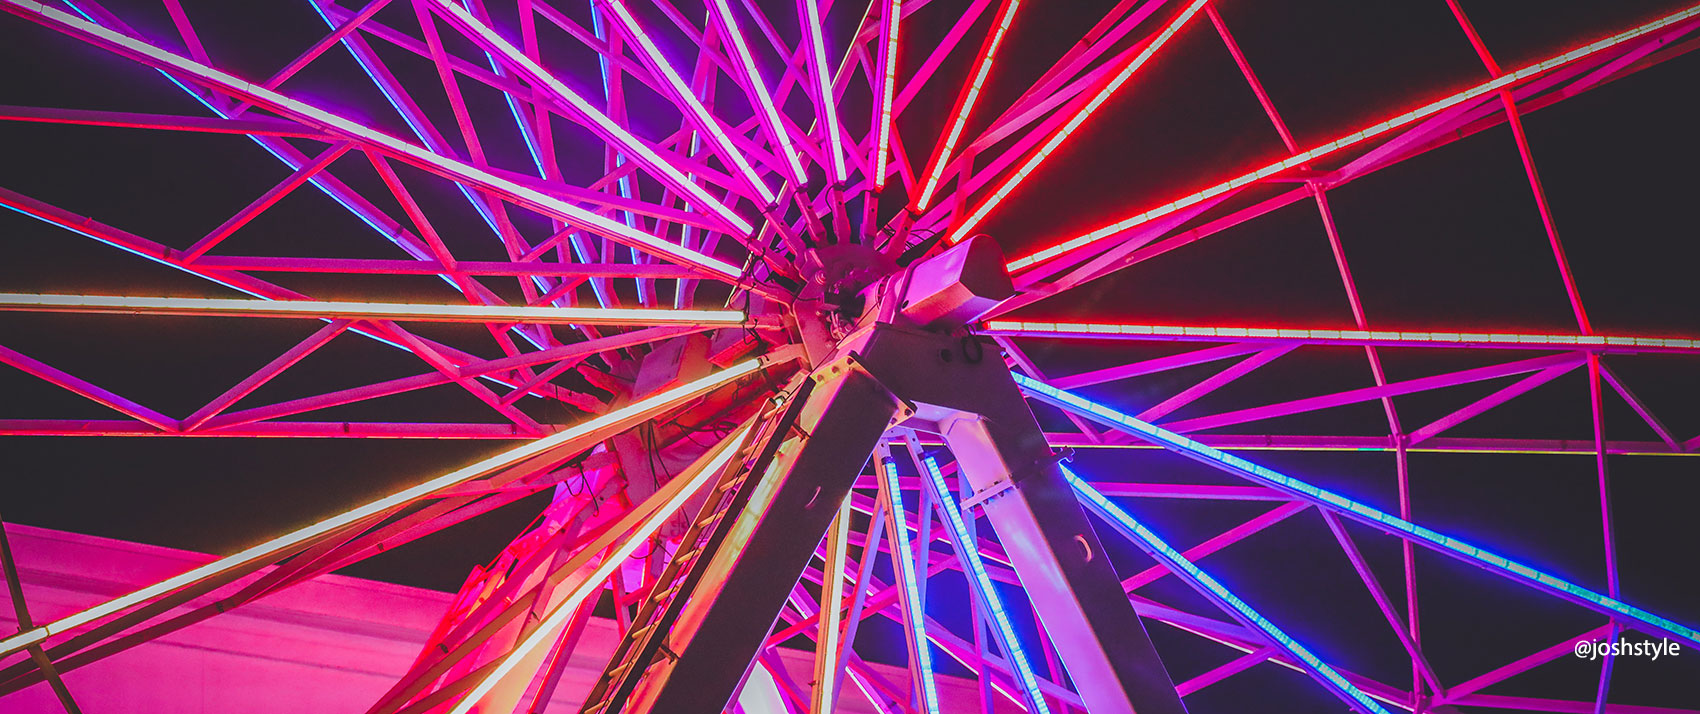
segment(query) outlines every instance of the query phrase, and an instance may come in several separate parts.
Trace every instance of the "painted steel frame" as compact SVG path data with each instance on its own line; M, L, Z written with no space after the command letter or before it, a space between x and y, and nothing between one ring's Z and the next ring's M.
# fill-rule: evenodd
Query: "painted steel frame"
M387 0L355 8L314 0L328 33L261 83L218 70L177 1L164 3L187 54L145 38L97 3L2 2L0 9L154 68L209 109L211 117L0 106L0 120L250 136L289 169L274 186L186 249L176 249L2 187L0 205L258 300L221 300L223 313L192 301L118 298L122 305L34 305L33 309L313 317L325 326L192 414L176 419L7 346L0 361L118 412L127 419L0 420L0 435L530 439L507 457L421 484L420 506L410 490L151 588L0 641L31 656L0 669L0 694L57 674L571 478L606 478L606 468L566 474L556 466L632 420L689 402L682 391L635 413L551 382L591 358L620 361L621 351L731 324L776 330L786 323L740 311L688 310L698 280L719 281L739 295L788 302L798 269L765 247L784 245L807 268L827 214L842 237L846 202L860 199L870 217L890 172L919 200L885 227L888 253L900 252L924 230L961 240L1178 32L1199 32L1198 12L1208 18L1288 149L1288 157L1010 263L1019 291L983 323L1030 389L1086 386L1231 359L1238 361L1137 416L1081 408L1070 414L1078 432L1032 434L1030 447L1147 448L1120 428L1202 457L1256 482L1239 488L1074 480L1088 504L1113 515L1111 497L1275 500L1278 508L1183 553L1138 527L1129 531L1187 582L1211 590L1189 563L1315 505L1412 661L1411 682L1392 686L1306 660L1228 598L1230 623L1159 606L1134 592L1163 573L1149 570L1121 583L1138 614L1245 652L1230 664L1172 687L1183 697L1266 660L1316 675L1360 711L1457 705L1610 712L1611 659L1602 668L1595 700L1585 703L1483 694L1481 690L1558 657L1579 639L1608 637L1635 625L1694 642L1692 629L1620 603L1607 456L1626 454L1696 455L1700 438L1676 435L1606 362L1620 354L1695 354L1692 336L1637 337L1596 330L1582 304L1521 121L1529 113L1694 49L1700 7L1691 7L1509 72L1499 66L1456 1L1447 4L1490 76L1487 82L1301 151L1214 4L1123 1L1037 83L975 135L961 133L1019 2L1001 3L957 97L951 128L917 175L894 122L946 58L970 41L970 26L990 5L980 0L926 57L900 52L899 19L931 4L889 2L866 15L841 58L814 32L792 48L757 5L718 0L701 26L660 0L658 14L701 45L690 79L646 39L644 24L621 0L600 0L617 22L586 29L544 0L519 0L523 40L517 44L496 28L481 3L413 2L425 34L418 39L377 19ZM1588 454L1596 461L1608 590L1597 594L1543 573L1526 582L1606 615L1608 623L1458 685L1440 682L1422 651L1412 545L1469 558L1500 557L1411 524L1408 454L1419 452ZM1510 126L1578 331L1574 334L1373 329L1363 309L1325 192L1503 122ZM1002 319L1003 315L1306 199L1317 204L1355 323L1332 328L1139 325ZM794 619L789 628L887 614L908 626L912 661L934 646L986 677L989 691L1042 711L1049 704L1084 705L1081 694L964 640L911 611L925 606L926 578L984 556L987 582L1021 582L1023 529L994 516L1001 540L962 539L972 523L939 527L952 493L924 487L917 518L904 511L898 489L926 485L878 471L846 486L882 492L861 510L880 514L896 532L916 531L915 550L864 536L864 547L901 556L911 573L877 589L868 552L842 604ZM311 184L410 256L392 260L221 256L217 247L292 191ZM1287 355L1336 344L1363 347L1375 386L1162 422L1188 404ZM230 412L248 394L346 332L414 353L432 369L415 376ZM1376 450L1396 455L1398 515L1305 490L1303 483L1217 449ZM1445 432L1578 369L1586 370L1593 436L1587 441L1447 437ZM337 45L351 52L419 138L413 144L294 98L279 88ZM440 275L468 304L405 308L316 301L253 274ZM283 417L449 383L468 391L503 417L502 424L284 421ZM456 186L504 245L506 262L457 260L389 165L397 160ZM1020 350L1031 339L1205 342L1213 347L1074 375L1047 377ZM1388 436L1177 434L1378 401L1388 415ZM532 174L490 166L458 85L467 81L502 92L535 165ZM609 109L598 109L539 64L537 17L601 53ZM467 153L452 146L370 48L374 40L426 58L437 71ZM1389 382L1377 351L1419 347L1550 353L1476 369ZM561 181L551 118L587 125L608 144L607 177L586 188ZM1339 519L1352 519L1402 539L1404 614L1364 565ZM1402 424L1391 397L1511 376L1519 380L1416 429ZM653 90L681 109L681 130L657 141L635 136L619 95L625 83ZM483 324L506 354L492 361L415 335L394 321L454 319ZM987 438L969 418L907 444L948 443L977 489L989 488ZM374 165L406 214L398 221L334 176L354 153ZM866 138L840 124L836 106L858 73L882 100ZM1608 441L1602 419L1608 391L1629 404L1657 441ZM763 109L740 123L722 120L702 93L720 73ZM536 422L512 406L526 396L558 400L597 416L566 430ZM926 701L858 670L854 654L837 653L854 682L890 712ZM648 307L657 281L677 281L676 311L621 308L612 281L632 279ZM515 230L508 211L533 211L553 219L557 233L534 242ZM477 279L516 278L528 304L509 306ZM562 644L546 660L570 654L577 609L556 609ZM437 22L485 55L467 60L445 49ZM779 109L800 92L818 128L805 127ZM149 620L208 593L221 599L160 623ZM590 534L556 541L556 549L610 548ZM831 177L831 187L805 186L809 163ZM314 157L298 152L284 137L326 144ZM578 307L580 287L590 287L602 309ZM802 14L828 12L830 3L798 0ZM787 61L776 75L763 66L768 50ZM930 544L956 539L956 555L933 553ZM749 254L725 259L721 235ZM654 255L623 259L614 242ZM1042 651L1067 650L1045 630ZM992 514L1002 491L976 505Z

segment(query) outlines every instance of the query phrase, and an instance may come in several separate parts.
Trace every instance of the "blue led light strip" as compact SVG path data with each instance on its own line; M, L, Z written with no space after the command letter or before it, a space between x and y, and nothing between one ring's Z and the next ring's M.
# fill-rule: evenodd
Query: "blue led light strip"
M1012 374L1018 385L1033 397L1168 448L1218 468L1222 468L1382 531L1426 546L1512 580L1536 587L1616 619L1700 646L1700 631L1444 534L1432 530L1351 499L1143 421L1112 408L1020 374Z
M954 497L944 479L935 460L929 456L922 459L928 485L950 525L949 535L963 565L973 592L992 621L994 633L1020 685L1024 691L1031 714L1050 714L1034 674L1023 651L976 546L967 536L967 529Z
M1246 624L1260 630L1272 641L1290 655L1311 674L1357 710L1374 714L1391 714L1388 710L1292 638L1150 530L1094 488L1065 467L1062 471L1088 508L1104 519L1143 550L1189 581L1201 592L1234 613Z
M902 499L896 465L888 456L881 460L884 490L889 498L889 507L895 548L892 560L899 575L905 600L910 642L914 649L925 714L939 714L940 708L934 675L931 646L926 636L925 614L922 610L905 508Z

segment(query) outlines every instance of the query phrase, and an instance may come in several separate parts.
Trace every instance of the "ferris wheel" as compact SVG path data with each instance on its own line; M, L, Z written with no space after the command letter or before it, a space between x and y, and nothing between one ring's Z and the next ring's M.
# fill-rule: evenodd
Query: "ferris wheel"
M150 406L0 334L0 363L104 408L100 418L0 418L0 436L482 440L496 449L160 582L0 638L0 698L44 682L74 711L62 674L529 497L551 494L541 513L490 563L474 570L411 667L368 713L539 711L563 695L587 713L751 711L744 689L770 687L785 711L940 714L943 678L972 678L985 711L1175 714L1188 711L1688 711L1700 701L1632 701L1612 685L1616 654L1589 659L1588 698L1506 687L1520 675L1629 635L1700 648L1699 614L1642 602L1621 569L1612 473L1700 451L1623 363L1652 358L1692 376L1700 328L1659 334L1590 317L1585 267L1543 184L1525 118L1630 76L1693 86L1694 62L1673 62L1700 43L1700 4L1604 17L1562 43L1500 53L1457 0L1423 4L1471 66L1428 75L1409 92L1367 91L1325 111L1286 103L1259 65L1302 74L1305 59L1277 56L1251 0L1042 3L1013 0L701 0L305 0L281 4L297 24L263 28L267 10L145 2L0 0L4 36L123 69L116 96L155 96L178 112L101 109L106 86L77 86L82 107L0 105L2 125L217 141L218 152L162 150L170 163L215 165L263 188L232 205L216 174L173 190L204 232L152 236L126 219L140 201L37 193L0 182L0 203L63 240L89 241L201 287L194 298L64 278L76 291L0 287L0 311L133 320L224 318L293 326L290 346L263 354L186 411ZM1517 157L1513 182L1540 250L1517 257L1565 326L1490 330L1460 310L1451 324L1386 319L1348 255L1420 272L1431 263L1352 231L1331 201L1428 160L1479 150ZM1424 510L1411 493L1442 468L1432 455L1513 470L1587 462L1587 555L1557 557L1458 514ZM1481 588L1588 624L1483 670L1426 637L1452 609L1422 609L1429 579ZM1132 300L1197 280L1198 250L1263 228L1281 237L1251 281L1290 269L1295 291L1326 296L1326 311L1275 290L1190 310ZM349 342L410 366L402 377L350 362L335 381L289 397L268 385ZM594 614L615 619L620 638L595 682L575 692L560 675ZM1586 432L1479 434L1494 416L1540 427L1558 386ZM773 665L773 651L807 641L814 676L795 682ZM1257 701L1251 675L1302 683L1298 701ZM396 407L398 395L454 396L453 419ZM1294 566L1230 557L1262 540ZM47 171L48 153L20 147L16 171ZM1547 505L1532 495L1502 508L1539 515ZM63 59L22 71L52 77Z

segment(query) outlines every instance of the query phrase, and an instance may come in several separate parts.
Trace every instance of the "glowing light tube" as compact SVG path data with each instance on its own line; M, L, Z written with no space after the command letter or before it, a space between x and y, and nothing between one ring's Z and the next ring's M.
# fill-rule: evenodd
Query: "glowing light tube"
M1700 646L1700 631L1468 543L1394 516L1378 509L1148 423L1103 404L1092 401L1020 374L1013 375L1019 386L1031 396L1219 468L1224 469L1380 530L1412 541L1507 578L1568 599L1610 617L1628 620L1638 625Z
M723 203L711 195L647 145L531 59L520 49L458 5L448 0L431 0L432 7L459 29L477 36L487 47L495 50L530 82L540 85L569 105L572 110L587 120L596 132L609 138L646 167L657 172L676 190L689 197L693 205L703 206L743 233L750 233L754 228Z
M922 211L929 207L944 170L952 157L966 122L977 102L998 50L1020 4L1020 0L1006 0L1003 9L981 50L974 74L957 101L957 107L948 130L934 157L929 161L922 189L916 203L916 211Z
M887 499L895 549L892 559L903 590L907 631L916 661L916 675L920 681L924 714L940 714L939 702L934 673L931 646L926 634L925 617L919 598L918 578L896 466L889 456L881 458L882 493Z
M848 174L843 154L842 135L826 53L823 24L817 0L798 0L799 14L803 24L802 33L808 46L810 68L818 91L816 106L817 114L826 129L826 139L832 181L837 184L846 181Z
M1465 102L1479 98L1572 61L1700 15L1700 6L1694 6L1607 38L1550 58L1438 100L1235 178L1103 227L1071 240L1054 245L1008 263L1008 269L1013 272L1084 247L1133 227L1187 208L1277 173L1312 161L1418 121ZM977 211L970 223L977 221L983 211Z
M1443 347L1475 347L1479 346L1542 349L1573 347L1594 348L1645 348L1661 350L1700 350L1700 340L1680 338L1443 331L1376 331L1349 329L1329 329L1142 325L1111 323L1053 322L991 320L984 323L983 333L1002 336L1095 338L1184 341L1262 340L1355 345Z
M624 540L577 583L544 621L502 659L501 663L494 668L457 703L450 714L467 714L532 652L553 642L561 629L588 597L601 591L604 582L642 545L694 495L726 467L750 432L747 424L740 432L722 443L718 452L695 474L676 478L656 494L662 501L636 525L626 528L623 522L608 530L604 538L624 536ZM587 559L603 551L609 543L594 542L579 552ZM668 492L676 483L682 486Z
M697 268L725 280L739 282L741 272L737 266L628 227L562 199L502 177L458 159L443 156L309 104L82 19L58 9L19 0L0 0L0 5L55 29L90 38L105 47L166 67L313 126L352 139L457 180L467 182L515 198L563 219L628 245ZM720 217L747 233L751 227L696 186L702 195L695 205L718 206L727 213ZM456 5L443 6L446 13L466 19L492 37L495 33L479 24ZM640 143L633 151L655 155ZM662 163L666 171L678 171Z
M353 302L103 296L0 293L0 311L272 317L283 318L381 319L407 321L609 325L738 325L746 323L745 314L737 310L544 307Z
M888 155L890 145L899 35L902 7L902 0L888 0L885 5L882 26L884 33L878 57L879 69L879 92L875 122L874 171L873 182L876 190L884 189L889 159Z
M844 601L847 551L851 513L851 498L846 495L829 530L823 569L821 603L834 605L821 608L817 631L815 661L815 685L812 694L811 713L816 714L834 714L839 691L840 655L844 647L842 610L835 605Z
M1138 54L1119 72L1086 104L1058 130L960 224L949 235L949 243L956 243L968 236L981 220L1003 200L1034 170L1071 135L1121 86L1178 32L1209 0L1193 0Z
M636 42L641 50L641 56L652 71L658 73L696 121L710 136L722 153L751 187L758 192L764 203L771 204L775 201L775 194L762 180L743 152L734 145L725 129L696 96L687 83L667 60L653 40L642 28L622 0L601 0L608 5L628 36Z
M713 15L723 34L730 42L735 58L743 71L747 85L755 96L759 114L763 123L774 139L791 172L790 178L799 186L807 182L807 175L791 136L778 112L771 94L759 72L752 53L727 0L710 0L709 4Z
M1362 691L1234 594L1208 573L1201 569L1089 484L1064 467L1063 472L1086 506L1148 554L1163 563L1172 571L1183 576L1208 597L1233 610L1245 623L1258 629L1295 659L1305 670L1356 709L1375 714L1391 714L1381 704Z
M977 547L967 536L967 529L956 501L934 459L929 456L922 459L929 486L949 522L949 535L964 567L971 589L992 622L995 635L1023 690L1031 714L1049 714L1049 710L1034 673L1009 620L1000 598L995 589Z
M151 585L30 630L0 640L0 655L11 653L46 638L98 620L145 601L218 574L260 560L369 517L517 463L552 449L579 441L599 441L631 427L688 400L692 400L774 363L766 358L759 358L657 393L554 434L523 445L270 540Z

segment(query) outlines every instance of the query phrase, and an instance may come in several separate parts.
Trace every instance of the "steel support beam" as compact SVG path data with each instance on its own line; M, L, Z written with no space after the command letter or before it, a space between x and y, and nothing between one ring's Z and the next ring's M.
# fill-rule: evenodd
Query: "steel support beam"
M756 658L793 585L798 581L868 457L900 405L877 379L845 360L818 369L813 376L817 383L807 397L794 429L799 433L783 444L768 474L752 484L755 490L735 518L727 540L713 555L662 645L662 655L625 703L616 701L604 711L718 714L730 699L751 661ZM814 434L831 435L820 439L810 438Z
M1120 586L1116 574L1023 397L993 346L975 340L881 326L853 347L870 370L899 396L918 405L918 418L935 420L975 494L970 500L981 503L1084 701L1093 713L1181 714L1184 710L1168 674Z

